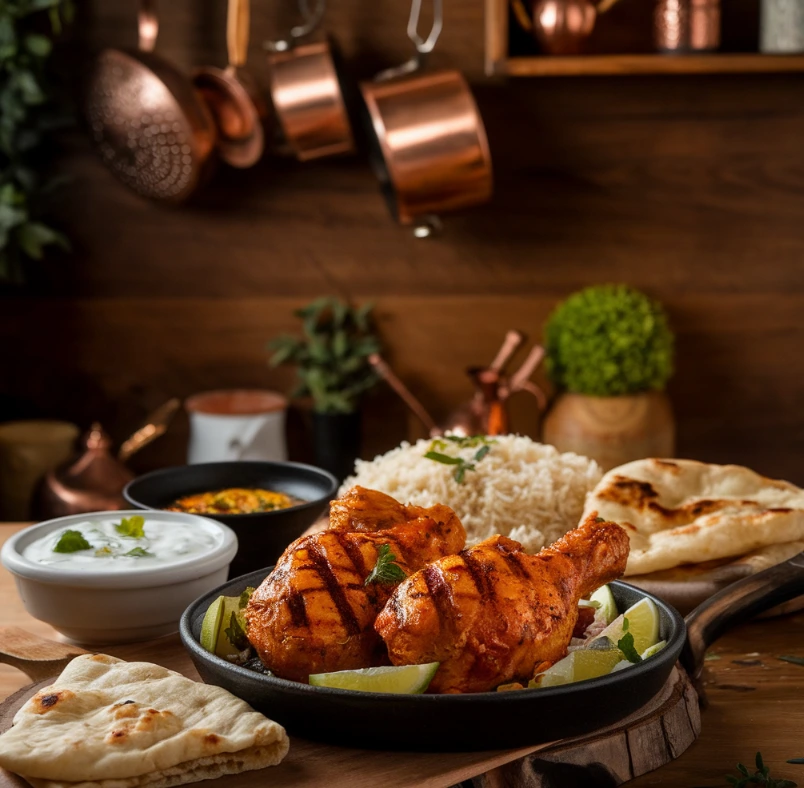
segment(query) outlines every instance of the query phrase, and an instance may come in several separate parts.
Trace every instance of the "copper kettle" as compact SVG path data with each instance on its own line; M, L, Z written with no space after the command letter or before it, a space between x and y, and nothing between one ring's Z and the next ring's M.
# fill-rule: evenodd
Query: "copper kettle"
M78 455L73 459L51 471L46 475L35 498L34 513L40 519L45 519L88 512L124 509L129 507L122 494L123 488L136 476L125 466L124 461L165 432L170 421L180 405L179 399L171 399L151 414L144 425L133 434L121 447L116 457L112 452L112 440L100 424L96 421L82 439Z

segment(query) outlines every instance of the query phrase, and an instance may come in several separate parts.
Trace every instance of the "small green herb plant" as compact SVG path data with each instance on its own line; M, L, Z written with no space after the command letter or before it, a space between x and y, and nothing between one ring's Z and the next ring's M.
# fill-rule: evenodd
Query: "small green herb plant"
M369 356L380 351L380 343L373 329L371 317L372 305L368 304L355 308L335 297L323 297L294 312L303 321L303 337L282 335L269 342L269 349L273 351L270 365L296 364L299 383L292 397L312 397L314 410L321 413L352 413L358 409L360 397L377 383L379 378L368 360Z
M769 776L770 769L764 763L760 752L757 752L755 761L756 763L756 772L751 774L748 768L739 762L736 767L741 776L727 775L726 779L729 784L738 788L747 788L750 786L764 786L767 788L796 788L798 783L785 779L776 779Z
M73 7L70 0L3 0L0 4L0 282L21 282L26 260L41 260L48 245L68 248L66 237L41 221L42 201L53 184L45 181L41 170L46 134L59 123L52 91L48 84L47 67L52 48L52 39L61 33L63 23L72 20Z
M553 383L560 389L592 396L616 396L663 389L673 372L674 337L663 309L658 303L639 291L624 285L611 284L590 287L573 294L555 309L545 325L546 371Z

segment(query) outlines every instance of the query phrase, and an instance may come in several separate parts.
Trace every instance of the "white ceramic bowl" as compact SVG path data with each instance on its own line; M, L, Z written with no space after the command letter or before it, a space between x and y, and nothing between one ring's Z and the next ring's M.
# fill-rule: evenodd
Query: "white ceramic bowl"
M136 516L150 517L147 512L134 510L81 514L46 521L22 530L7 540L0 552L0 561L14 576L18 591L26 609L32 616L48 623L71 642L93 645L139 641L160 637L177 631L181 614L190 603L204 593L226 582L229 566L237 550L237 539L230 527L197 515L164 511L152 514L162 523L181 523L200 526L211 535L214 545L202 552L192 554L163 565L130 566L123 571L114 565L93 567L89 570L68 561L63 564L45 564L34 561L24 555L26 548L41 538L55 531L68 529L82 523Z

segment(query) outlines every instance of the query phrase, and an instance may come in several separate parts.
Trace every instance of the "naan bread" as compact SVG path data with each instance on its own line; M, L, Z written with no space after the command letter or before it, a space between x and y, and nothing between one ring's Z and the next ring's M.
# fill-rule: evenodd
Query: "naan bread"
M0 737L0 766L17 773L37 788L164 788L278 764L288 751L289 743L284 729L220 687L202 684L154 664L142 662L127 662L102 654L84 655L73 659L52 686L40 690L15 714L13 727Z
M631 539L631 548L625 576L642 575L681 566L743 555L759 548L804 540L804 491L788 482L769 479L741 466L708 464L689 460L646 459L632 462L609 471L587 498L583 518L594 510L603 518L617 522L625 527Z

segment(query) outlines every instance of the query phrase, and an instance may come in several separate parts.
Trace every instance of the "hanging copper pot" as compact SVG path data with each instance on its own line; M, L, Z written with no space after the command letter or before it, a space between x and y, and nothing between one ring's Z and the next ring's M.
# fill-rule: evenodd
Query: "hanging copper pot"
M86 86L85 109L92 140L104 163L118 179L143 197L179 203L188 198L206 178L213 164L217 133L212 115L188 78L170 64L153 53L158 31L156 0L140 0L138 16L139 48L136 52L113 49L103 50L95 61Z
M299 0L299 8L305 23L291 29L289 38L265 43L269 68L270 93L274 111L286 142L300 161L307 161L322 157L353 152L355 148L351 125L344 98L343 82L336 46L330 41L303 44L297 43L312 33L318 26L325 10L325 0L318 0L314 9L309 9L308 0Z
M426 55L432 51L442 28L443 13L442 0L434 0L433 28L425 40L417 33L422 0L413 0L407 32L417 52L405 65L379 73L372 82L364 82L360 86L368 118L369 136L372 147L372 164L392 213L402 224L415 225L415 234L420 237L428 235L439 223L438 214L483 203L490 199L492 191L491 158L483 122L468 85L460 73L454 70L419 73Z

